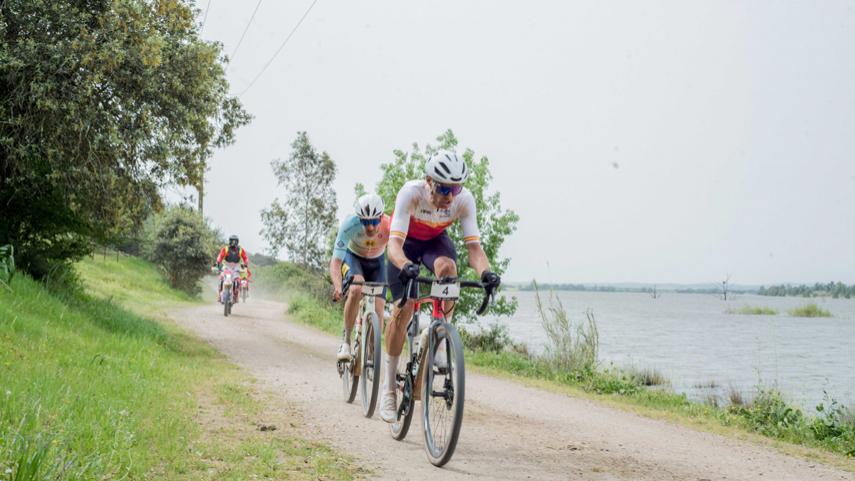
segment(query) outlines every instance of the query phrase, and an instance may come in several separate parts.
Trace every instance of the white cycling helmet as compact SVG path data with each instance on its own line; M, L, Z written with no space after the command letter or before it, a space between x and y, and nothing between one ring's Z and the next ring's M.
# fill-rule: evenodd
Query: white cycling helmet
M374 219L381 218L384 212L384 203L381 197L375 194L367 194L358 198L355 204L355 211L357 216L361 219Z
M462 184L467 178L469 173L464 160L453 151L440 151L433 155L428 161L425 168L426 175L435 181L444 184Z

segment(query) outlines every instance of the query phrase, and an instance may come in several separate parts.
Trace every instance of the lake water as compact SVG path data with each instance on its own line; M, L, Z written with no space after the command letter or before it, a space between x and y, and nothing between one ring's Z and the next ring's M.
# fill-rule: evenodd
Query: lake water
M715 295L664 293L657 299L642 293L563 292L556 294L575 323L584 321L586 308L593 310L599 331L601 364L625 367L654 368L669 378L674 389L696 400L703 400L713 393L724 399L732 386L750 397L759 385L778 388L788 400L813 413L816 405L823 400L823 391L849 407L855 407L855 299L811 299L737 295L725 302ZM515 340L526 342L532 352L540 352L548 341L540 323L533 292L513 292L519 303L518 312L511 318L503 320ZM834 315L830 318L790 318L787 310L813 301ZM779 315L765 316L726 314L727 308L738 308L743 305L766 306L776 309ZM715 381L716 388L702 387Z

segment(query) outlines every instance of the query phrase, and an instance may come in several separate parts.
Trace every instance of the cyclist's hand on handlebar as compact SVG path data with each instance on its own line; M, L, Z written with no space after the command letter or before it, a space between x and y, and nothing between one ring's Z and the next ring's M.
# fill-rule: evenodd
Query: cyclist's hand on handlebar
M243 263L239 266L243 269L246 269L248 267L247 264Z
M419 275L419 266L415 264L411 263L406 263L402 268L399 274L399 279L404 286L406 287L410 280L417 278Z
M495 273L488 270L485 270L481 275L481 281L485 287L489 291L494 291L501 283L501 279L499 275Z

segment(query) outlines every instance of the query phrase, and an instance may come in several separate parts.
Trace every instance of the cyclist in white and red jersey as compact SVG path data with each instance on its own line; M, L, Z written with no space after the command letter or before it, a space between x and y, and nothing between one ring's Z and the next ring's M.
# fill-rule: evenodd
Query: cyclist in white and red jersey
M457 253L446 229L457 219L461 223L470 266L480 274L482 282L492 290L500 284L500 277L489 270L489 261L481 245L474 196L463 185L469 174L465 162L453 152L439 152L431 157L426 166L426 179L407 182L398 192L393 213L388 248L388 280L393 299L397 301L403 296L406 283L419 275L419 264L423 265L438 277L457 276ZM406 335L407 324L413 313L413 301L409 300L402 309L395 302L385 334L386 348L384 385L379 416L388 423L396 422L395 372ZM448 313L454 305L447 301L444 308Z

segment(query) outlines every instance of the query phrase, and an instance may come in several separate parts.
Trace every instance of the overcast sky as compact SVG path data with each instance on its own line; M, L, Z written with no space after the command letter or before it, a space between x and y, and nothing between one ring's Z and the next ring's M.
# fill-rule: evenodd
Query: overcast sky
M490 158L502 204L520 214L519 227L501 251L513 259L505 279L584 282L711 282L730 274L735 284L855 280L855 2L811 1L610 2L366 1L319 0L293 38L241 101L256 119L238 132L237 143L215 154L208 177L206 214L228 234L237 232L250 252L266 249L258 212L282 193L271 176L270 159L287 156L297 131L306 130L316 148L329 152L338 165L339 218L350 212L356 181L374 187L393 149L430 141L450 127L464 145ZM235 94L243 92L312 2L265 0L227 72ZM227 55L232 52L257 2L212 0L202 37L222 42ZM200 0L200 21L208 0Z

